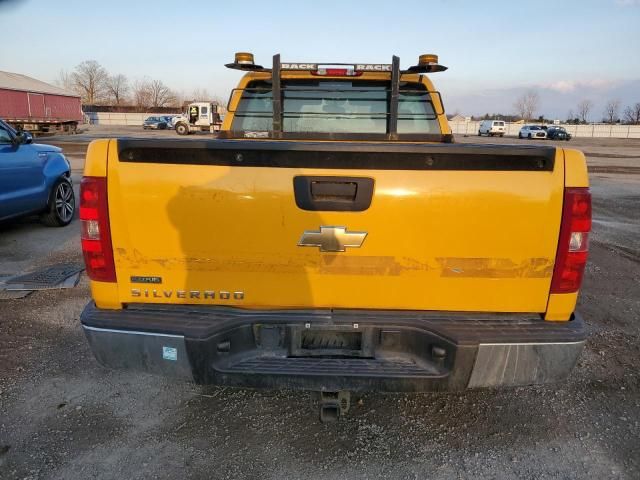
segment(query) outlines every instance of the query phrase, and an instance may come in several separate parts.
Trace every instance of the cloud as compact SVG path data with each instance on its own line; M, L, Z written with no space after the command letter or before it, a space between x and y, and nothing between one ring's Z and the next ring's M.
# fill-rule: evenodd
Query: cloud
M593 79L589 80L584 80L580 81L570 80L561 80L545 85L541 85L542 88L545 88L563 93L573 92L577 90L582 90L586 88L591 89L605 89L613 87L620 82L612 80L604 79Z

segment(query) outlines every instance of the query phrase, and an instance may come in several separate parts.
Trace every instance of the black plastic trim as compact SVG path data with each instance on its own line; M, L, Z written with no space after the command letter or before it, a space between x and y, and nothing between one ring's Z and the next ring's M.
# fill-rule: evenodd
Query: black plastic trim
M134 163L212 165L242 167L357 169L402 170L461 170L484 171L554 171L555 147L539 146L422 144L416 143L399 144L393 143L337 142L298 142L259 140L196 140L132 139L124 138L118 140L119 162Z

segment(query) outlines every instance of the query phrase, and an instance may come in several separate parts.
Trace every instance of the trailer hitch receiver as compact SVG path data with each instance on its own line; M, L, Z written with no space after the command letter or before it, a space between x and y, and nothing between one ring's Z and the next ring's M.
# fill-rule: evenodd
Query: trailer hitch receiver
M322 423L334 422L338 420L347 413L350 407L350 391L342 391L332 392L322 391L320 394L320 419Z

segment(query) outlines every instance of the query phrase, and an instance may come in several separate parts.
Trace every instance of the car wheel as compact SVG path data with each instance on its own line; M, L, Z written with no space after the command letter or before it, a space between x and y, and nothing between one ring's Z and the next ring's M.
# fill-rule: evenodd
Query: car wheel
M481 132L480 129L478 132L478 136L481 136Z
M522 139L523 138L521 133L519 133L518 136L519 139Z
M60 227L68 225L73 219L76 207L74 191L71 183L67 178L63 177L56 181L52 189L49 197L49 201L46 212L41 215L41 220L45 225L53 227Z
M504 138L504 134L500 134L501 139L503 136Z
M528 134L528 139L532 139L532 135L530 134Z
M184 123L180 123L176 125L175 130L178 135L187 135L189 132L189 128Z

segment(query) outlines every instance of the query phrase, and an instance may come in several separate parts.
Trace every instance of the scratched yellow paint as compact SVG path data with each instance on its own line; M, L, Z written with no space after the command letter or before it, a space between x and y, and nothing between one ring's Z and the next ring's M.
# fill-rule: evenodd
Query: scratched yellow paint
M554 262L553 258L528 258L519 263L507 258L465 258L450 257L437 260L443 276L458 278L515 278L519 277L532 278L547 278L552 274L553 270Z

